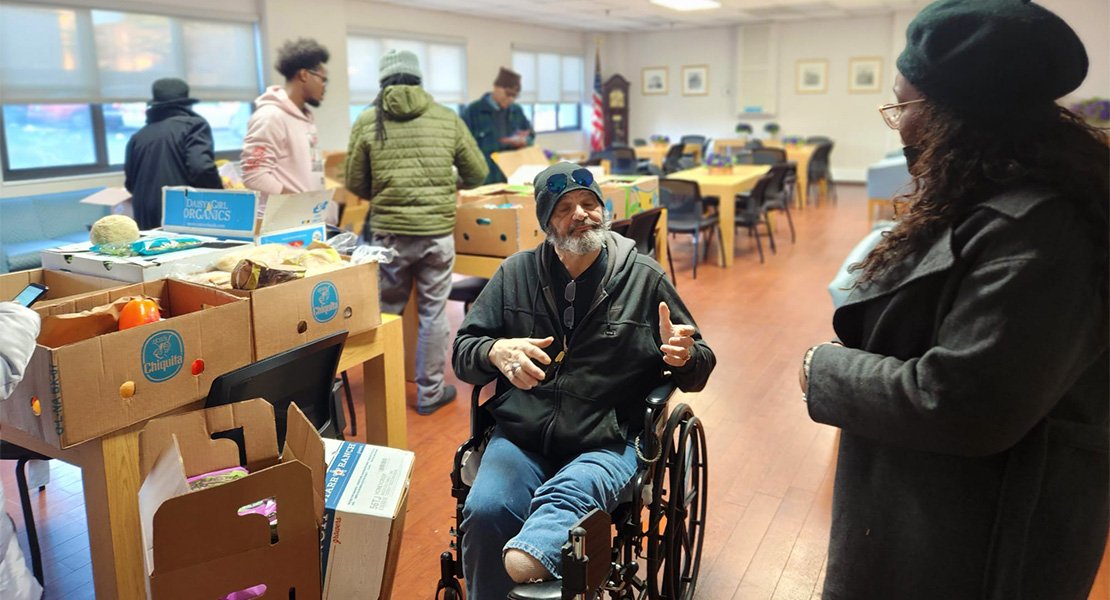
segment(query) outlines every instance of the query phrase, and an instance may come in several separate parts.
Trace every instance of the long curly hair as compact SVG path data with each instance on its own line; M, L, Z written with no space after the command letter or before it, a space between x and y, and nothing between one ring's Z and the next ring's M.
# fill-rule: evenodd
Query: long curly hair
M1110 205L1110 149L1106 131L1092 127L1067 109L1060 107L1054 117L1039 124L1014 122L1007 127L989 126L962 116L937 103L925 102L919 115L923 139L917 144L921 153L910 169L914 179L911 191L894 198L908 202L908 211L862 262L852 266L852 270L861 270L856 286L877 279L895 269L904 258L925 250L933 241L937 232L957 224L981 203L1000 191L1020 185L1039 185L1058 190L1079 209L1089 226L1086 232L1097 255L1095 276L1105 294L1107 281L1108 209Z

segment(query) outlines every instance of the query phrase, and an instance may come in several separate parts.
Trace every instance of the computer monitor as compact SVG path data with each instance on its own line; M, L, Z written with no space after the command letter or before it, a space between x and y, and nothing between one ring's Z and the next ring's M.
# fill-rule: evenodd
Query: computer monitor
M293 400L323 437L341 439L343 430L342 411L337 409L332 390L339 361L348 332L344 330L329 336L310 342L221 375L214 380L206 400L206 408L257 398L264 398L274 406L278 443L281 448L285 437L287 407Z

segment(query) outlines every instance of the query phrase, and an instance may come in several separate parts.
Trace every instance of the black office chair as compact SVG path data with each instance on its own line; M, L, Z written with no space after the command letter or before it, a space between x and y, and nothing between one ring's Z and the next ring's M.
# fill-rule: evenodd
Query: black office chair
M767 200L770 187L778 176L769 171L759 179L749 194L736 197L734 226L738 228L742 227L748 230L750 236L754 236L757 247L760 263L764 263L764 255L758 226L763 225L766 230L772 253L776 252L773 234L764 210L764 205Z
M656 253L656 229L664 207L659 206L635 214L631 217L629 230L626 236L636 243L637 251L642 254L654 257ZM673 284L677 285L672 257L668 247L667 256Z
M626 146L624 147L613 147L601 153L601 155L604 159L609 161L610 174L619 175L634 175L639 173L639 163L635 151L631 148Z
M647 140L646 140L642 138L634 138L633 143L633 147L638 147L647 146Z
M804 139L806 144L817 145L827 143L832 143L832 139L826 136L810 136Z
M752 157L752 164L759 165L773 165L783 163L787 161L786 151L780 148L761 147L756 149L751 149Z
M660 203L668 210L668 234L682 233L691 235L693 239L693 278L696 279L697 267L699 260L698 250L702 232L707 231L705 250L705 258L708 259L708 251L713 232L717 233L718 241L721 237L719 215L714 211L707 214L697 182L674 179L661 179L660 184ZM722 254L722 263L724 259L724 249L723 244L718 243Z
M835 184L831 173L830 156L834 145L832 142L818 144L811 157L808 167L808 182L807 187L819 186L822 181L824 182L828 191L829 198L835 203L837 199ZM807 190L807 197L812 197L808 195L808 190Z
M668 174L679 171L695 167L693 160L683 153L684 149L684 145L680 143L671 145L663 161L663 173Z
M469 277L452 282L451 290L448 296L448 300L462 302L464 310L464 314L468 313L470 308L482 291L489 280L481 277Z
M611 519L601 511L588 513L578 524L587 530L567 532L582 539L586 550L575 554L570 544L563 546L563 579L515 586L507 597L512 600L550 600L562 598L600 598L600 587L624 590L624 594L610 597L656 600L692 598L696 589L706 520L708 469L704 428L689 406L680 404L667 414L668 400L676 387L668 378L644 399L644 431L655 434L641 434L642 448L637 470ZM451 475L452 495L456 500L456 526L451 528L451 550L440 554L441 576L437 585L435 599L454 600L462 599L462 539L468 533L461 528L463 509L494 420L480 403L481 386L474 387L471 397L471 437L456 450ZM503 392L503 378L499 378L495 396Z
M753 150L758 148L762 148L763 144L761 140L752 138L753 139L749 139L745 145L745 148Z
M26 471L27 463L31 460L50 460L50 458L7 441L0 440L0 460L15 460L17 485L30 554L33 573L40 586L44 586L44 573L40 545L33 513L33 508L30 497ZM2 508L0 506L0 518L5 518ZM39 486L39 492L45 491L45 486Z
M763 211L766 215L773 211L783 212L786 217L791 235L791 242L795 244L796 238L790 207L793 200L793 189L796 184L796 162L789 162L773 165L770 172L772 180L768 187L763 204Z
M333 382L348 332L343 330L221 375L213 381L204 408L223 405L255 398L264 398L275 406L275 420L279 448L285 442L286 412L289 404L294 401L323 437L342 440L345 426L342 406L337 395L333 393Z

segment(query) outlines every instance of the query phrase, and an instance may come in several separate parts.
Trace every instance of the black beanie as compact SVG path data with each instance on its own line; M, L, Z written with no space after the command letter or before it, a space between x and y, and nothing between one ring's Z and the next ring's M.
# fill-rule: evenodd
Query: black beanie
M604 205L601 190L597 181L593 180L592 172L589 176L591 181L588 186L584 186L575 181L573 174L577 171L584 168L575 163L561 162L547 168L536 176L533 182L536 206L536 215L541 228L546 230L548 223L557 203L566 193L579 189L587 189L596 195L599 202ZM547 183L551 176L559 173L566 177L566 185L561 190L554 192L548 189Z
M1087 54L1076 33L1057 15L1027 0L940 0L925 7L907 28L907 46L896 61L900 73L926 96L962 113L978 116L1005 117L1007 113L1050 114L1054 101L1077 88L1085 78L1088 68Z

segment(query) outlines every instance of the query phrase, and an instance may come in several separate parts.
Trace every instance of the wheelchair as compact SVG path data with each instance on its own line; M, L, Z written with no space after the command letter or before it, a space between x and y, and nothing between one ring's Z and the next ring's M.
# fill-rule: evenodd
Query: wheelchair
M509 600L581 599L586 600L687 600L693 597L699 572L706 519L708 470L704 427L688 405L679 404L667 414L668 402L676 387L669 379L651 391L644 403L644 427L640 436L638 468L612 517L595 509L568 532L568 543L562 547L562 579L518 585L510 591ZM450 549L440 554L440 576L435 595L436 600L462 600L462 569L463 507L478 468L479 457L494 425L492 416L479 406L482 386L475 386L471 399L471 437L457 449L451 474L452 495L456 500L456 525L450 529Z

